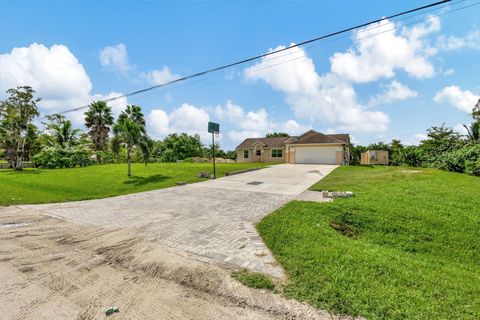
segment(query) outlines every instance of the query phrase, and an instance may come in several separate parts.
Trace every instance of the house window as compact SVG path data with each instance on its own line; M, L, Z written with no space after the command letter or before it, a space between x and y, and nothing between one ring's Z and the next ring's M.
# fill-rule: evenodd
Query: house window
M271 157L274 158L282 158L283 156L283 150L279 149L273 149L271 152Z
M246 149L244 150L243 151L243 156L246 160L249 156L249 153L247 149Z
M261 155L261 151L262 150L258 149L256 151L256 156L260 156Z

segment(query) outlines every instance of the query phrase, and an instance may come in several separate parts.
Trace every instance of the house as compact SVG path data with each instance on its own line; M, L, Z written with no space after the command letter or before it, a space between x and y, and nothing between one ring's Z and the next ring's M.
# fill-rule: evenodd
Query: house
M389 158L388 151L380 150L369 150L361 154L361 159L360 163L366 165L373 164L388 165L389 163Z
M307 164L348 164L350 157L349 147L350 143L350 138L349 134L323 134L314 130L310 130L299 136L262 138L247 138L236 148L237 156L237 162L275 162Z

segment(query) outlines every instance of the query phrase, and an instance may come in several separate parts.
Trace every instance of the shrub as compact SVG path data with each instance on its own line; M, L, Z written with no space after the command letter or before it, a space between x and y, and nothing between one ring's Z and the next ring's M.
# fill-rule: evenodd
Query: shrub
M415 167L422 166L423 160L423 154L421 149L417 147L413 146L407 146L398 152L395 157L394 162L398 165L413 166Z
M90 158L87 150L81 147L67 147L63 148L57 147L46 147L39 153L33 157L32 161L37 167L53 169L54 168L72 168L77 166L82 167L90 165L96 162Z
M97 151L98 156L99 155L101 164L105 164L114 163L116 159L116 157L114 153L110 151Z
M442 155L439 160L435 163L434 167L444 170L449 171L457 172L466 173L474 175L480 175L480 144L476 144L472 145L468 145L460 149L451 152L447 152Z

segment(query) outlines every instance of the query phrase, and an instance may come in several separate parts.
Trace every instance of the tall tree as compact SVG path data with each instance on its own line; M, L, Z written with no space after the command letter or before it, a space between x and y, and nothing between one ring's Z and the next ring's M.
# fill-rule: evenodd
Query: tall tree
M126 109L121 113L116 123L113 127L114 136L112 140L112 145L115 152L118 152L122 146L126 148L127 152L128 176L131 177L131 162L132 154L135 148L140 148L145 162L149 160L150 154L150 149L151 145L150 140L146 132L144 116L141 111L141 107L133 105L127 105Z
M470 141L474 142L475 143L480 143L480 120L470 124L469 126L465 125L463 125L467 131L467 135Z
M267 133L266 136L267 138L278 137L289 137L289 134L284 132L274 132L270 133Z
M6 156L12 167L17 170L22 170L25 158L27 146L31 129L31 123L33 119L39 115L37 104L41 99L33 97L35 92L30 86L19 86L18 88L6 90L9 96L5 101L0 101L0 143L5 150Z
M62 148L72 147L78 145L79 141L79 135L82 131L79 129L74 129L71 121L66 119L63 115L57 114L47 115L46 117L48 121L43 123L47 132L47 133L42 135L41 139L43 143L49 146L54 146Z
M187 158L196 157L200 157L204 156L204 150L206 155L211 155L211 149L203 150L203 145L200 136L197 134L193 135L189 135L185 133L173 133L164 138L160 146L161 150L161 158L163 162L173 162L179 160L183 160Z
M93 147L96 153L96 159L99 164L101 162L99 151L104 150L108 147L108 143L110 128L113 125L114 121L111 110L111 106L110 108L105 101L98 101L90 104L88 111L84 113L85 117L85 126L90 129L88 133L91 139Z
M478 101L479 102L477 102L472 111L472 116L476 121L480 121L480 97Z

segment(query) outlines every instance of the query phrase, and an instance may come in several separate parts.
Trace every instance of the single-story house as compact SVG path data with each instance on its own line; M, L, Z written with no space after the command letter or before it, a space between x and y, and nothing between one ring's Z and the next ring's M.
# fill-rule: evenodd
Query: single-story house
M314 130L310 130L299 136L279 137L246 138L236 149L237 155L237 162L279 162L295 164L348 164L350 157L349 144L350 146L350 138L349 134L323 134Z
M389 163L389 158L388 151L380 150L369 150L361 154L361 159L360 163L366 165L373 164L388 165Z

